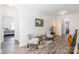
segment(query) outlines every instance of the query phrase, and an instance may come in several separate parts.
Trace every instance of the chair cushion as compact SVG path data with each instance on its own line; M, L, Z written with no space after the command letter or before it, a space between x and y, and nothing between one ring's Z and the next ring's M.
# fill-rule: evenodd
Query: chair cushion
M53 35L49 34L47 34L48 39L49 38L53 38Z
M39 38L31 38L33 39L29 40L29 43L32 44L38 44L39 40Z

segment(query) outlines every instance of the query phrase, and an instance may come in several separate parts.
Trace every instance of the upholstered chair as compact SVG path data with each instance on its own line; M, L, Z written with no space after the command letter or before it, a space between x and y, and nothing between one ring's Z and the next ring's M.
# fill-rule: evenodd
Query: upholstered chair
M35 45L36 49L38 49L39 40L40 39L33 36L35 35L29 34L28 35L28 40L29 38L27 47L30 47L31 44Z

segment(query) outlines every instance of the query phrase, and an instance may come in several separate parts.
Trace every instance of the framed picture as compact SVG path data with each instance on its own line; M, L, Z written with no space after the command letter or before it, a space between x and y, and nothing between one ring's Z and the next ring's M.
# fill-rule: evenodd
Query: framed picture
M43 19L35 18L35 27L43 27L43 22L45 21Z

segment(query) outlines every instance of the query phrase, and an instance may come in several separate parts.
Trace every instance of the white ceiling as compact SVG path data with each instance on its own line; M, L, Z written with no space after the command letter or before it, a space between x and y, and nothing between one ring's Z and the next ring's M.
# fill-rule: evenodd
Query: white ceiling
M38 5L31 5L32 8L35 8L43 13L50 15L58 15L58 13L62 11L66 11L67 13L66 14L79 13L79 4L38 4L40 5L36 4Z
M57 16L59 12L64 11L68 12L66 14L79 13L79 4L20 4L20 6L23 6L27 8L27 7L31 7L30 8L38 10L38 11L44 13L42 14L48 15Z

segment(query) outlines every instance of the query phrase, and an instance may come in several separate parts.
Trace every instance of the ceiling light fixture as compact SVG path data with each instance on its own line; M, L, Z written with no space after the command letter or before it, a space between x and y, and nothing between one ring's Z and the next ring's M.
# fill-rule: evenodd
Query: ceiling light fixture
M13 7L13 4L9 4L8 3L9 7Z
M62 11L58 13L58 15L62 15L61 16L66 14L68 12L66 11Z

